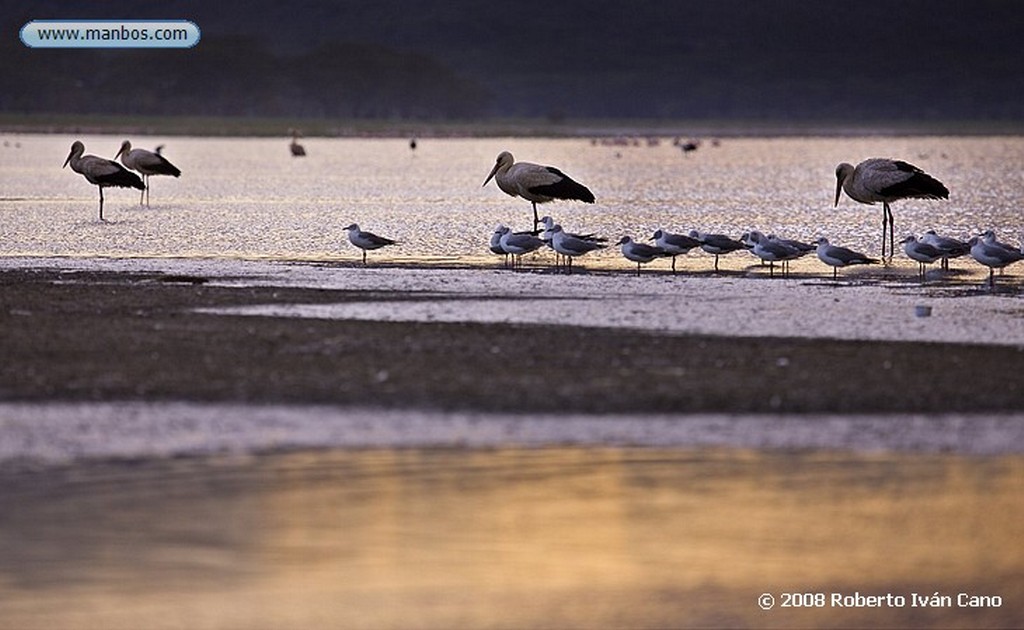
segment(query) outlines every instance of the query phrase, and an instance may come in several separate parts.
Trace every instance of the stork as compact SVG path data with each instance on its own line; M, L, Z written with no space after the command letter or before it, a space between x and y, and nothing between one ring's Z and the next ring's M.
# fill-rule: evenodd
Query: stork
M99 190L99 217L101 221L106 221L103 217L103 205L104 201L103 192L103 187L121 187L145 190L145 185L139 177L116 162L93 155L84 155L85 148L83 142L75 140L62 168L71 165L72 170L82 175L92 184L97 186Z
M140 194L140 204L141 206L145 197L145 205L149 207L149 193L150 189L149 180L150 175L168 175L176 178L181 175L181 171L159 153L162 146L158 148L158 152L153 152L142 149L133 149L129 140L124 140L118 152L114 157L115 161L119 156L123 165L142 174L146 190Z
M536 205L540 203L546 203L556 199L565 200L577 200L587 203L595 203L595 197L591 191L571 178L555 167L539 165L527 162L515 162L513 155L507 151L503 151L497 156L495 164L483 184L485 187L493 177L502 191L513 197L521 197L531 202L533 208L534 232L538 231L539 220Z
M873 158L862 161L855 167L848 163L840 163L835 170L837 180L834 207L837 207L843 190L853 200L866 204L883 203L882 259L886 257L885 235L888 228L889 236L889 257L894 256L894 243L893 216L889 203L899 200L911 198L932 199L948 199L949 191L944 184L915 166L903 161L881 158Z

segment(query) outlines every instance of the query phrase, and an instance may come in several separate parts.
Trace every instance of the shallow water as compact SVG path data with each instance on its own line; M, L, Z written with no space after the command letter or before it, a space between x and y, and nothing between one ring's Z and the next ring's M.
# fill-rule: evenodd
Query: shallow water
M292 260L354 259L357 254L341 229L351 222L401 241L400 246L372 254L376 259L488 259L487 243L496 223L527 229L533 221L529 203L504 195L493 183L480 187L499 150L511 150L518 159L555 165L591 188L599 200L593 205L557 202L541 207L571 231L586 230L617 237L622 234L647 235L655 229L721 231L737 236L750 229L808 240L823 234L835 242L872 252L878 251L880 209L844 200L833 210L836 163L888 155L909 160L945 182L952 192L949 202L913 200L895 204L897 235L929 229L961 237L993 227L1003 239L1013 242L1024 232L1024 190L1019 185L1019 167L1024 161L1024 137L977 138L925 137L728 139L685 156L667 141L656 147L595 147L586 139L425 139L414 153L401 139L307 139L307 158L291 158L286 140L134 137L134 145L147 148L165 144L164 154L184 171L181 178L153 177L151 209L139 208L137 190L107 189L105 213L111 224L97 221L97 190L76 173L60 167L74 138L61 135L10 136L22 146L0 148L1 256L229 257ZM120 146L121 137L84 135L87 153L112 157ZM618 252L606 251L592 258L618 260Z
M559 448L535 450L378 450L285 454L265 457L99 464L6 479L0 486L2 502L19 508L0 512L0 626L22 628L166 628L741 627L1010 627L1024 615L1019 541L1024 473L1020 457L977 459L946 455L907 456L715 451ZM785 592L902 595L909 601L903 608L782 607ZM912 593L931 593L1000 595L1002 607L925 609L908 604ZM778 606L765 612L756 604L761 593L773 593Z

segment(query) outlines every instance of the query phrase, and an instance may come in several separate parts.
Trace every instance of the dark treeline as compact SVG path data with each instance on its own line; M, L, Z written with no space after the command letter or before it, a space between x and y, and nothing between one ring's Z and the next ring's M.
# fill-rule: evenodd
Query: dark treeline
M1024 21L1018 2L999 0L859 0L813 0L654 0L632 4L618 0L522 0L500 3L460 0L432 3L415 0L296 0L286 3L263 0L230 0L201 4L183 0L139 1L124 6L74 0L29 3L0 0L5 33L14 34L29 19L61 18L190 19L199 25L203 38L195 50L28 50L13 35L0 42L0 111L425 119L477 119L491 117L601 117L775 120L973 120L1024 121L1024 47L1018 44Z
M487 96L481 86L459 78L427 56L356 44L328 44L300 54L274 55L255 38L228 37L204 39L198 48L187 50L10 50L2 52L18 62L3 64L0 76L1 85L16 87L0 91L0 110L10 112L104 113L118 115L175 115L403 119L470 118L483 114Z

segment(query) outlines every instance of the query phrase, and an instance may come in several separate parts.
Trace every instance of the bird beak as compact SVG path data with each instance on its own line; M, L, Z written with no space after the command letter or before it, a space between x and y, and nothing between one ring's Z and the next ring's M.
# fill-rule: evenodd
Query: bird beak
M499 167L499 163L496 163L485 180L482 186L486 186L496 173Z
M124 147L123 144L113 159L116 160L124 153Z
M834 203L834 207L837 207L839 202L842 189L842 180L837 177L837 183Z
M73 154L73 151L68 154L68 155L62 167L63 168L67 167Z

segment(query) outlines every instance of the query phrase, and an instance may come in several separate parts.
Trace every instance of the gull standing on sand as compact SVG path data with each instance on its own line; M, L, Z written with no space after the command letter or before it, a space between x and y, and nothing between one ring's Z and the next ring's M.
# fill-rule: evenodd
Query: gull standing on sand
M822 237L816 241L816 252L819 259L826 264L833 267L833 279L837 280L837 271L839 267L844 267L849 265L864 264L875 264L880 260L871 258L863 254L844 247L831 245L826 238Z
M553 229L556 224L551 216L545 216L540 219L540 224L544 226L544 230L540 232L539 236L545 243L549 247L553 249L553 237L554 233ZM573 233L565 233L569 236L576 239L602 244L607 242L607 238L596 235L596 233L581 234ZM559 265L561 255L556 250L556 269Z
M72 144L70 152L61 168L71 165L72 170L82 175L92 184L97 186L99 190L99 220L106 221L103 217L103 206L104 202L103 187L131 187L145 191L145 185L139 177L114 161L92 155L83 155L85 148L82 142L77 140Z
M881 158L872 158L863 161L855 167L848 163L842 163L837 166L835 172L837 181L834 206L838 206L841 192L845 191L850 198L861 203L868 204L883 203L882 259L886 258L885 236L887 227L889 232L889 257L894 256L893 214L888 204L898 200L911 198L932 199L949 199L949 190L942 183L915 166L903 161Z
M545 245L544 241L532 233L512 232L510 228L504 227L503 232L499 239L499 245L504 252L512 256L513 263L512 268L521 268L523 255L537 250Z
M142 174L146 190L140 194L140 206L145 198L145 205L149 207L150 187L149 179L151 175L168 175L176 178L181 175L181 171L159 153L151 152L140 148L133 149L129 140L124 140L118 152L114 157L115 161L119 156L123 165Z
M591 191L571 178L555 167L539 165L527 162L515 162L512 153L504 151L497 156L495 164L485 180L483 187L494 177L500 190L513 197L521 197L531 202L533 208L534 232L538 231L539 221L536 204L549 202L555 199L568 200L577 200L587 203L595 203L595 198Z
M654 260L654 259L671 255L660 247L648 245L644 243L633 241L630 236L626 235L621 238L615 245L621 245L621 252L624 257L629 260L637 263L637 269L636 273L639 278L641 269L641 263L648 263Z
M741 241L735 240L723 234L708 234L695 230L691 230L689 236L699 241L701 249L706 252L715 256L715 260L714 267L715 271L719 270L718 262L719 256L725 254L742 249L747 249L747 245Z
M554 250L565 257L567 261L566 267L569 274L572 274L573 258L584 255L592 251L606 247L603 243L588 240L567 234L560 225L556 224L551 230L552 236L551 242Z
M787 276L788 270L785 266L785 262L801 257L805 253L794 247L786 244L779 240L769 238L757 230L753 230L746 235L752 244L751 252L763 261L769 263L770 271L770 277L774 277L774 262L783 262L783 275Z
M686 254L691 250L701 245L700 241L695 238L686 235L670 233L662 229L658 229L653 234L651 240L655 241L655 245L665 251L672 259L672 273L676 274L676 256L682 254Z
M995 240L994 233L990 230L981 236L974 237L969 241L971 257L982 265L989 267L990 271L989 284L994 288L994 272L996 268L1002 269L1013 263L1024 259L1024 243L1019 251Z
M970 247L967 243L954 238L937 235L934 229L930 229L925 232L920 240L925 243L934 247L942 252L942 261L941 266L943 270L949 270L949 259L959 257L966 254L970 251Z
M398 243L391 239L379 236L370 232L362 231L356 222L343 229L348 230L348 238L351 243L362 250L362 261L365 266L367 264L366 255L367 250L374 250L386 246Z
M937 248L921 240L919 240L913 235L909 235L899 243L904 244L904 252L910 258L918 262L918 271L919 279L923 282L926 276L926 265L933 263L937 260L943 258L943 252Z

